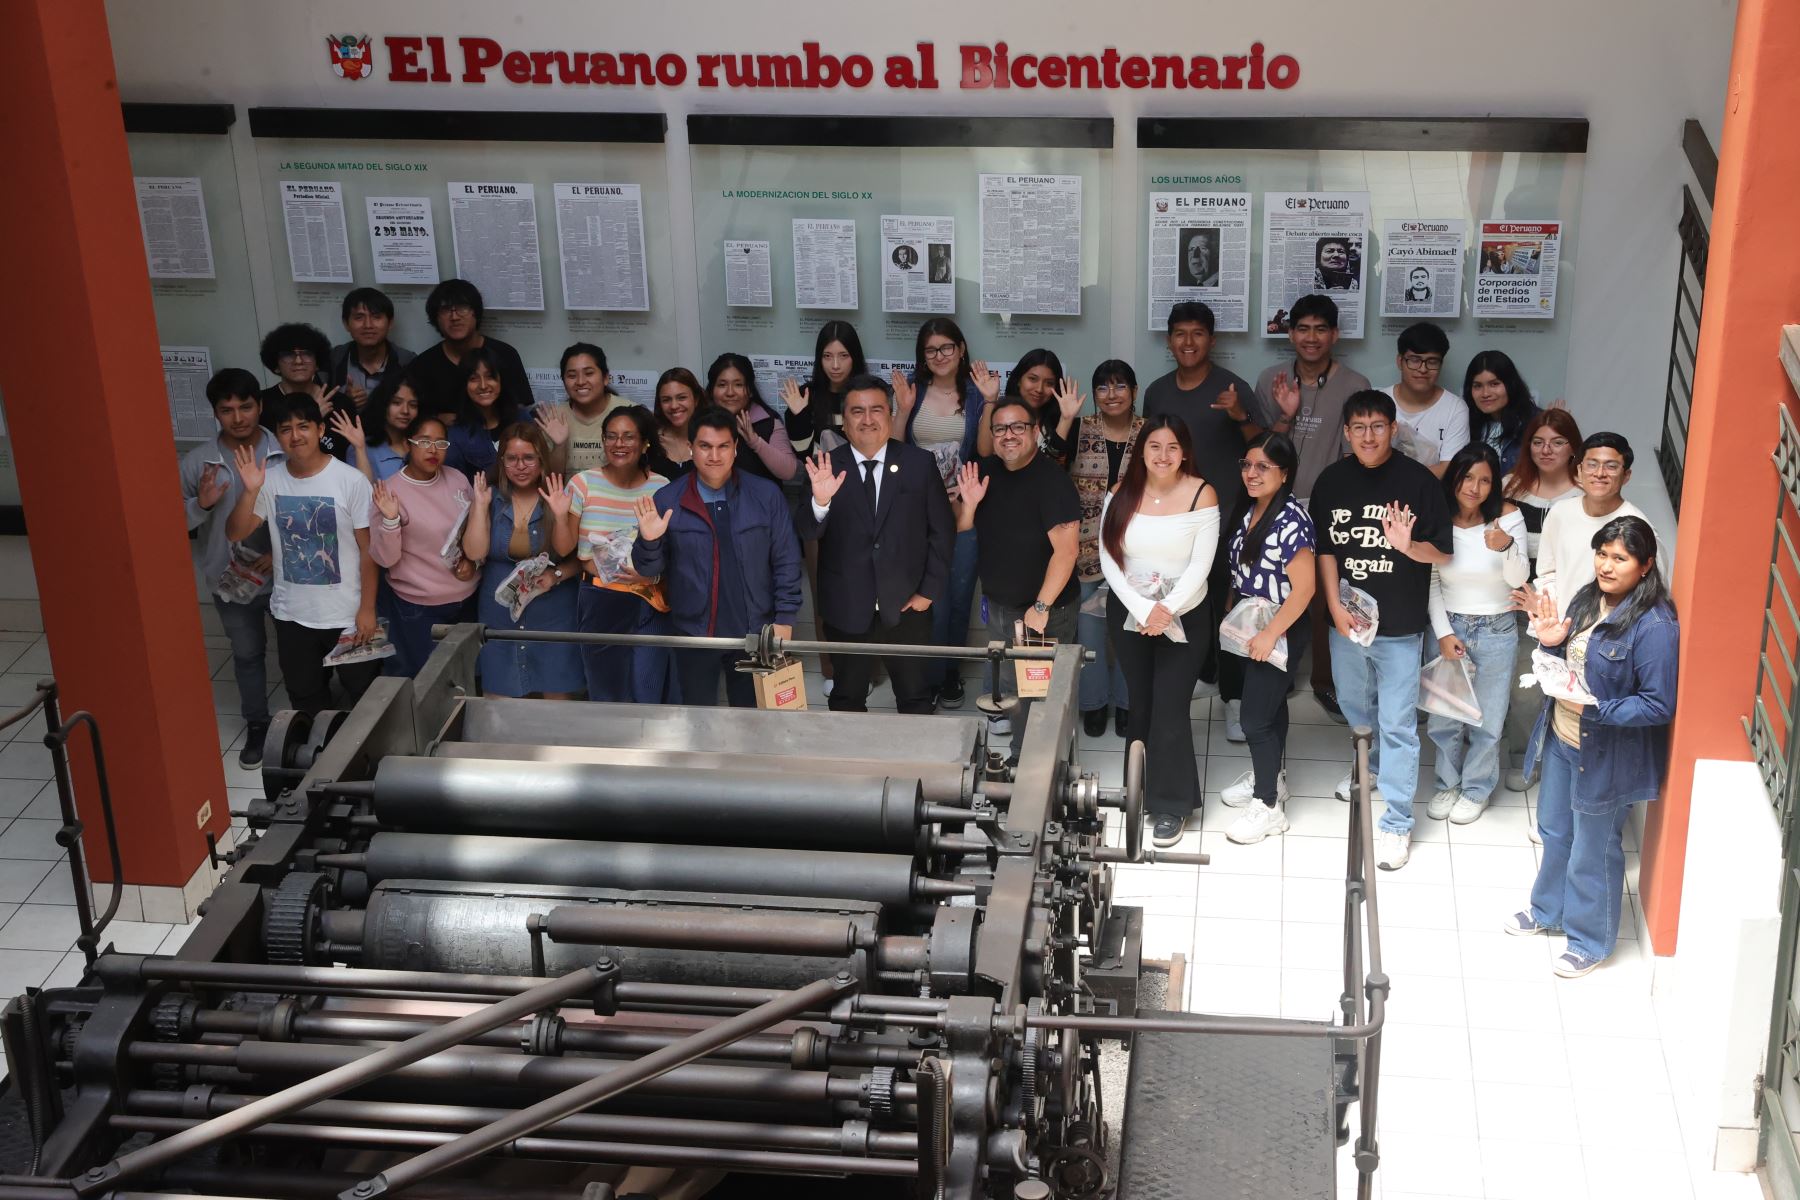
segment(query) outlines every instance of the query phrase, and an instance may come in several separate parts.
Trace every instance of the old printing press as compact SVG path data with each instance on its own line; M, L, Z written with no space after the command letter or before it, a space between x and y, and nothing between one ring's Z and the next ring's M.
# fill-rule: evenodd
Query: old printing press
M1142 845L1142 745L1131 746L1122 786L1103 786L1076 758L1078 648L964 651L1008 671L1014 658L1053 658L1051 690L1036 708L1016 768L987 746L985 719L481 699L473 668L483 637L602 637L492 633L456 626L416 679L381 678L350 713L282 714L269 733L263 798L200 922L175 956L100 953L80 988L27 991L2 1018L14 1121L0 1200L219 1196L551 1200L723 1196L1125 1197L1333 1195L1349 1103L1359 1099L1358 1192L1367 1195L1376 1161L1373 1090L1385 993L1372 891L1365 734L1357 739L1359 801L1350 805L1341 1014L1334 1023L1169 1013L1139 1007L1141 910L1112 903L1113 864L1205 862ZM780 652L893 653L894 648L777 640L766 630L743 648L765 664ZM660 644L737 646L722 639L663 639Z

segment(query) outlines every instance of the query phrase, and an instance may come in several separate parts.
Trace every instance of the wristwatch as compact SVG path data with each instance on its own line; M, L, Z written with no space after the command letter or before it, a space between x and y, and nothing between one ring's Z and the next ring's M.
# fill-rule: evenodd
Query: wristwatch
M1033 611L1040 613L1048 613L1048 607L1043 601L1039 600L1033 603L1032 607Z

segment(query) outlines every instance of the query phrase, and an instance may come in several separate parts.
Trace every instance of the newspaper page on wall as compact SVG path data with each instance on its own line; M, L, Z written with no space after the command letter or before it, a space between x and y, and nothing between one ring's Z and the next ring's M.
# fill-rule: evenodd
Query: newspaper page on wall
M859 307L856 253L856 221L849 219L794 218L791 222L796 308L812 309L854 310Z
M954 217L942 216L881 216L881 265L883 313L953 314L955 309L954 242Z
M775 355L753 354L749 356L753 369L757 389L767 406L779 415L785 413L785 408L780 399L782 381L792 379L803 387L811 380L814 358L809 354Z
M1349 338L1364 337L1367 238L1370 204L1367 192L1269 192L1264 194L1262 319L1264 336L1286 336L1293 302L1305 294L1327 294L1339 308L1339 335Z
M1560 252L1561 222L1483 221L1480 226L1478 264L1472 308L1474 316L1537 319L1549 319L1554 316Z
M1150 197L1148 258L1149 266L1149 328L1157 333L1166 330L1169 309L1177 302L1202 301L1214 312L1218 332L1245 332L1249 327L1249 270L1251 227L1251 196L1240 193L1155 192Z
M980 312L1007 315L1081 315L1081 259L1082 177L1075 175L982 174L979 179Z
M1461 218L1434 219L1428 218L1388 219L1383 222L1382 250L1383 260L1381 316L1457 318L1460 314L1463 256L1468 222Z
M165 384L173 423L174 437L178 440L204 440L214 436L217 426L204 390L212 374L209 348L202 346L162 346L161 351Z
M617 394L654 411L656 384L660 372L620 368L609 371L610 385Z
M215 279L213 251L201 182L199 178L134 177L136 200L151 279Z
M341 183L332 182L284 181L280 183L284 223L293 281L297 283L353 283Z
M565 308L571 310L647 311L649 306L640 185L609 183L558 183L553 185Z
M544 299L534 187L528 182L452 182L448 184L453 241L458 276L475 284L481 293L486 310L506 310L543 311Z
M724 245L726 304L732 307L772 307L771 242L765 241L726 239Z
M427 197L365 197L365 203L376 284L436 284L440 279L431 202Z

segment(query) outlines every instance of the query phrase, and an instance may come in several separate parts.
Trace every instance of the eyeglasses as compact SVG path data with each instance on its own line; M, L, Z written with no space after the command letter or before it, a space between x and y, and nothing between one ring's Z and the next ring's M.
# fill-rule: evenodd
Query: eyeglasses
M635 432L605 433L602 437L602 441L607 444L624 444L639 441L639 435Z
M1100 385L1095 390L1096 396L1111 395L1129 395L1134 389L1129 385L1118 383Z
M415 437L408 439L408 444L417 448L444 451L449 449L451 444L448 439L431 439Z
M534 454L529 455L507 455L502 457L503 464L509 466L532 467L538 465L540 459Z
M277 355L278 361L296 361L300 360L313 361L317 358L312 351L300 349L283 350Z
M1380 435L1391 428L1388 422L1355 423L1347 427L1351 436L1359 437Z
M439 309L440 316L462 316L471 315L474 311L472 306L467 304L446 304Z
M959 349L957 343L949 343L937 346L927 346L924 350L925 358L932 359L948 358L955 355Z
M1435 371L1441 369L1444 361L1442 357L1434 356L1421 356L1413 354L1402 355L1401 361L1407 370L1420 371L1428 370Z
M1033 428L1034 422L1019 422L1001 423L993 425L993 432L996 437L1003 436L1023 436Z
M1584 460L1581 464L1581 469L1586 473L1601 476L1608 476L1620 474L1626 469L1623 461Z
M1568 439L1559 437L1552 439L1544 439L1534 438L1531 443L1531 449L1536 450L1542 450L1546 451L1566 449L1571 443Z
M1258 462L1242 458L1238 463L1239 471L1244 474L1262 475L1278 469L1275 464L1268 462Z

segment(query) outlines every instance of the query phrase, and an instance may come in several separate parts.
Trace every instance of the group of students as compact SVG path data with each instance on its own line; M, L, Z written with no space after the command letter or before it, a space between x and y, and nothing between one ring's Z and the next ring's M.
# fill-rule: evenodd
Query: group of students
M1378 865L1393 871L1407 862L1418 768L1420 673L1429 648L1470 665L1481 721L1430 717L1437 776L1429 818L1476 821L1500 784L1507 738L1544 774L1536 824L1546 849L1530 907L1507 922L1512 932L1568 931L1559 974L1584 974L1610 953L1618 930L1624 813L1657 794L1674 695L1676 627L1649 524L1621 495L1633 456L1618 434L1583 436L1564 407L1539 408L1507 355L1484 350L1469 361L1462 397L1439 385L1449 339L1427 322L1399 335L1396 384L1382 391L1334 357L1338 312L1328 295L1304 296L1289 314L1293 359L1267 368L1253 386L1212 361L1214 314L1202 303L1175 304L1167 324L1174 369L1142 389L1130 364L1109 359L1091 373L1092 404L1049 349L1024 354L1002 385L947 317L921 324L912 372L870 375L855 327L833 320L819 330L811 378L782 382L778 414L742 354L720 354L701 381L679 366L662 373L649 409L614 394L601 348L578 342L561 357L567 405L533 405L518 352L481 332L481 295L456 279L434 288L425 310L441 341L415 356L392 342L393 304L371 287L350 292L342 308L349 341L334 348L312 326L282 325L261 347L273 387L238 368L219 371L208 387L220 434L182 461L190 529L203 530L201 566L231 642L253 766L267 725L264 614L270 617L292 705L314 713L331 704L327 653L388 631L390 673L413 674L429 655L431 625L473 618L492 628L740 637L767 624L788 637L809 585L825 639L911 646L964 644L978 588L989 639L1079 641L1096 655L1078 679L1084 730L1145 742L1152 841L1175 845L1202 802L1189 707L1199 680L1218 682L1230 741L1247 743L1253 768L1220 795L1240 812L1227 836L1245 844L1285 831L1287 702L1309 648L1314 695L1330 715L1379 731L1371 763L1379 798ZM749 706L755 696L733 653L493 640L480 651L481 688L489 695ZM901 713L930 713L966 702L958 662L898 654L883 659ZM1595 703L1541 702L1515 685L1535 645L1584 667ZM864 712L875 662L861 655L826 660L830 709ZM988 680L1017 755L1031 711L1009 669ZM1272 615L1236 654L1221 646L1220 621L1252 597ZM365 661L335 669L350 702L384 666ZM1372 640L1350 609L1372 602L1378 614Z

